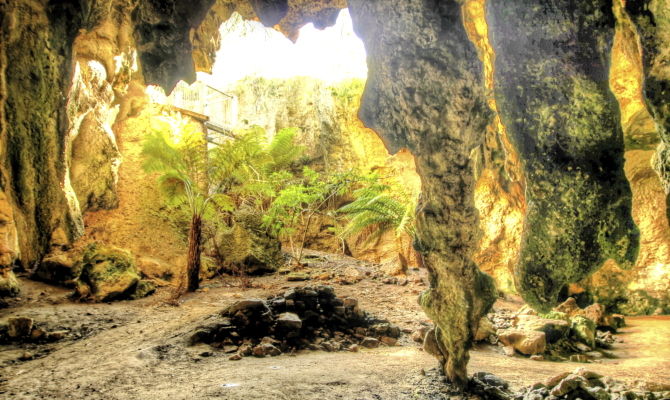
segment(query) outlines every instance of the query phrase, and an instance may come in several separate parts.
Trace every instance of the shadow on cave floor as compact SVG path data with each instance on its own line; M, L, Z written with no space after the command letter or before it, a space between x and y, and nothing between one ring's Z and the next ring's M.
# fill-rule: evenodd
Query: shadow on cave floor
M342 284L332 280L300 282L289 282L281 275L253 278L254 289L239 289L234 278L219 278L206 282L200 292L186 295L180 307L165 305L170 292L164 288L151 297L136 301L124 301L108 304L75 304L66 299L68 291L32 281L23 281L24 293L18 305L2 312L3 316L24 315L56 328L66 328L76 332L77 339L39 346L0 346L0 398L25 399L58 398L85 399L176 399L209 398L242 399L409 399L418 398L441 399L439 390L424 373L436 366L436 361L411 340L411 334L404 334L398 346L347 352L302 351L296 355L261 358L248 357L238 361L229 361L226 354L214 352L207 345L185 346L182 339L206 316L215 313L240 298L265 298L295 286L326 284L334 285L337 296L357 298L362 309L388 320L409 332L428 322L416 301L417 294L425 288L425 271L412 270L405 285L386 284L373 273L354 284ZM526 386L581 366L630 383L645 380L670 384L670 317L665 317L628 318L629 323L613 351L618 357L598 364L561 363L534 361L521 357L506 357L496 346L480 345L471 354L470 372L487 371L508 380L514 387ZM519 303L499 302L498 307L515 307Z

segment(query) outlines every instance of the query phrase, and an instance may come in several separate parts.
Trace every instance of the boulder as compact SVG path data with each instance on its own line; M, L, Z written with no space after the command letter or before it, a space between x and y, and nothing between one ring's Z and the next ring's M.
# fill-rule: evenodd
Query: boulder
M365 278L365 274L357 268L353 266L350 266L345 268L340 279L341 283L346 284L354 284L360 281Z
M277 327L284 330L289 331L299 331L302 326L302 321L298 315L294 313L288 312L280 314L277 318Z
M587 384L587 380L579 375L569 374L554 386L549 393L553 396L560 397L566 395L580 387L582 385Z
M11 338L15 339L22 338L26 338L30 337L33 328L34 322L32 318L22 317L12 317L8 319L7 330L7 335Z
M229 273L254 275L276 271L286 262L281 249L281 242L267 231L262 225L262 215L252 210L244 208L236 211L234 218L235 223L232 228L218 232L214 239L215 252L225 270Z
M514 328L503 331L499 333L499 339L502 344L506 346L511 346L520 353L527 355L543 354L547 344L545 333L540 331L513 329Z
M20 292L19 282L11 269L7 268L0 268L0 297L12 297L17 296Z
M486 317L482 317L480 320L478 329L475 336L475 340L476 342L487 340L491 336L495 336L496 332L495 328L490 320Z
M152 294L156 291L156 286L153 282L148 280L142 279L137 284L134 291L129 298L134 299L138 299L146 297Z
M32 278L35 279L51 283L62 284L67 284L78 278L81 272L81 264L76 261L71 254L59 252L47 255L32 273Z
M256 357L277 356L281 354L281 350L271 344L267 343L262 343L252 348L252 355Z
M574 337L592 348L595 348L596 328L595 323L591 320L587 318L580 315L577 315L571 319L571 331Z
M155 258L147 257L139 257L137 261L137 266L142 276L154 280L169 281L173 280L177 273L174 266Z
M545 319L538 316L528 315L521 315L517 317L517 328L523 330L527 330L544 332L546 336L546 340L549 344L554 343L563 338L566 337L570 329L570 323L561 319Z
M367 337L363 338L360 344L362 346L368 348L374 348L379 347L380 343L380 340L370 337Z
M291 281L296 282L301 281L305 281L310 279L310 275L308 273L304 272L295 271L290 273L287 276L287 281Z
M140 277L131 254L125 250L113 247L100 245L94 243L87 247L80 262L81 275L76 283L75 294L80 298L84 298L96 301L109 301L130 298L135 292L140 281Z
M581 310L576 301L572 296L565 300L565 301L554 308L554 312L555 311L561 312L565 314L569 317L571 317L577 313Z

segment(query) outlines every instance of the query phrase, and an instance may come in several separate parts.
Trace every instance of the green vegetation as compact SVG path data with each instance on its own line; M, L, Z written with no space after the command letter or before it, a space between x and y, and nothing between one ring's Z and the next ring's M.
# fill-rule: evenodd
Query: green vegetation
M295 179L293 171L295 162L303 153L303 148L294 144L297 129L285 129L277 133L271 142L267 143L264 130L257 127L241 132L234 138L228 138L208 149L208 144L196 125L176 114L163 119L171 129L157 129L145 139L142 153L145 158L144 170L158 173L157 182L165 200L170 220L176 224L183 223L186 215L190 218L188 237L187 280L187 290L192 291L198 289L203 236L204 221L213 232L231 229L235 223L233 213L242 208L265 212L286 186Z
M244 263L252 257L253 262L276 266L276 259L271 241L278 247L281 241L289 249L293 264L300 265L310 229L322 216L333 217L341 224L334 229L342 241L351 235L363 233L373 239L390 230L413 237L416 200L396 186L385 183L377 176L363 177L354 171L338 172L319 172L301 164L304 148L295 144L297 128L282 129L269 142L263 128L253 127L230 138L221 138L215 143L208 143L196 125L179 116L165 118L171 129L157 130L146 138L143 149L145 171L159 173L157 181L166 201L165 214L178 228L189 225L187 273L188 291L198 287L203 242L212 250L204 253L225 268ZM243 249L230 249L237 242L246 244ZM343 207L337 208L351 196L355 199Z
M374 240L386 232L393 230L398 238L404 232L412 238L415 238L415 219L416 199L396 185L391 185L381 182L378 176L373 176L366 180L364 185L353 192L355 200L339 209L338 212L351 219L339 235L346 237L363 232L369 235L368 240Z
M337 173L329 175L319 173L305 166L300 176L286 184L274 200L263 220L265 225L283 239L288 241L294 263L300 264L307 234L315 216L332 207L336 199L345 195L359 180L358 175L353 172Z
M145 158L144 169L148 172L155 172L159 174L158 184L168 204L177 205L185 204L190 212L191 220L188 238L187 279L187 289L194 292L199 285L200 262L202 230L202 219L211 201L218 193L218 188L211 187L209 177L217 172L213 169L218 165L207 161L207 149L203 134L197 130L197 127L179 116L165 118L171 127L172 131L156 130L145 139L142 153Z

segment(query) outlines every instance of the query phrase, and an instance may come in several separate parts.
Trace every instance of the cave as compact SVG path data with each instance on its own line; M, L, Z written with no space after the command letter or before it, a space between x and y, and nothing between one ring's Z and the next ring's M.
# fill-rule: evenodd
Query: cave
M400 0L135 0L0 0L0 398L23 399L61 398L402 399L670 399L670 4L669 0Z

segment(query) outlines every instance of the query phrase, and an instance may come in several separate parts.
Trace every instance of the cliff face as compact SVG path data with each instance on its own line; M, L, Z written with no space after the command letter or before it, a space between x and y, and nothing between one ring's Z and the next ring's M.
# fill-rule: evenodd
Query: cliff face
M45 253L54 230L61 228L68 232L73 230L73 222L62 186L66 170L64 154L67 123L65 94L69 85L72 68L72 43L78 30L86 21L79 2L62 2L55 6L43 1L0 2L0 17L2 25L0 52L0 69L2 73L0 129L0 159L2 163L0 186L8 203L11 207L18 238L17 247L9 241L6 245L12 253L11 259L18 258L24 266L29 267Z
M633 218L640 231L640 253L632 269L622 268L611 260L601 269L572 289L586 294L594 300L626 314L646 314L670 311L670 228L667 218L663 217L667 212L664 176L666 144L661 133L668 130L661 124L656 125L650 110L655 110L659 120L663 119L650 100L648 108L645 98L645 71L643 54L649 54L650 48L643 52L639 45L641 41L634 21L623 6L621 1L614 1L614 9L617 22L611 57L610 85L619 103L625 144L625 174L631 186ZM647 92L654 96L662 95L653 88ZM656 65L654 73L662 77L663 73Z

